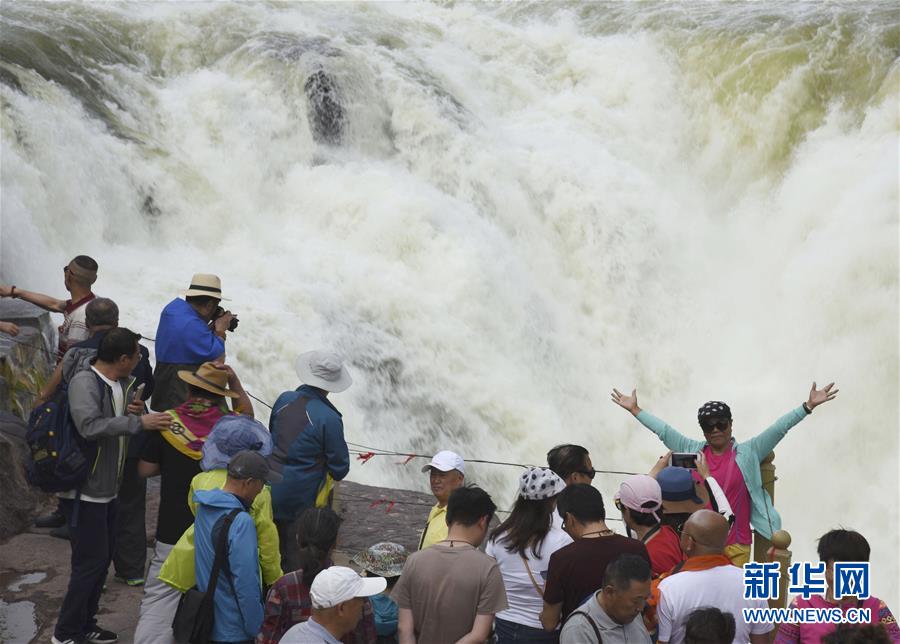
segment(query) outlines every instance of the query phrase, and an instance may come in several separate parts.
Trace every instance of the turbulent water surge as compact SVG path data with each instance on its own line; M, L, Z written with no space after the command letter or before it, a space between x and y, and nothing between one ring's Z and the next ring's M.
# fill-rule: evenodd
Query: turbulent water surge
M874 590L900 611L898 556L898 100L900 20L893 4L441 4L87 4L7 2L0 5L0 98L2 102L2 198L0 280L61 296L61 267L76 253L90 254L102 265L96 291L119 302L123 324L153 336L160 309L199 271L218 272L241 322L227 349L247 388L265 401L296 385L292 361L298 351L332 346L348 358L357 384L334 401L344 411L348 438L360 444L425 453L449 447L468 457L540 464L551 446L567 440L587 445L600 469L646 471L663 451L659 441L607 398L612 387L637 388L641 405L690 435L700 437L694 411L709 398L731 403L736 437L746 440L805 399L811 382L837 380L842 394L791 431L776 451L777 501L797 559L815 559L815 537L838 525L861 530L873 544ZM422 487L421 462L378 457L350 472L359 482ZM506 508L513 498L515 468L473 464L471 474ZM620 477L600 473L594 483L610 498Z

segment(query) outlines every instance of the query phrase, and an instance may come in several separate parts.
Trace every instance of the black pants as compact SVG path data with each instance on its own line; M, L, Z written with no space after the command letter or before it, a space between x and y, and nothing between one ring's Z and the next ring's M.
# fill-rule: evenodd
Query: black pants
M127 458L124 465L122 484L118 497L118 513L116 527L116 544L113 561L116 574L120 577L127 579L143 578L146 570L147 548L145 515L147 480L138 475L137 468L138 458Z
M114 500L108 503L94 503L81 500L77 505L73 500L61 499L60 504L70 528L71 570L69 585L60 610L54 634L58 640L73 638L78 639L88 632L95 630L97 625L96 618L100 596L115 547L115 527L118 502Z
M297 520L284 520L274 519L278 531L279 541L279 545L281 556L281 565L282 569L285 573L296 570L300 567L299 560L299 545L297 539Z

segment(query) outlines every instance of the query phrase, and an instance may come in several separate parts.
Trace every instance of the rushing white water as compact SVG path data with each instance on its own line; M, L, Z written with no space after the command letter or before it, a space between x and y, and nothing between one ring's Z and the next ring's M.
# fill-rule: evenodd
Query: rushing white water
M90 254L102 264L96 291L119 302L123 324L152 336L160 310L198 271L218 273L242 323L228 342L229 358L251 391L266 401L296 384L291 362L298 351L332 346L348 358L356 385L333 400L344 411L348 438L358 443L421 453L449 447L469 457L538 463L555 443L588 445L597 468L646 471L663 450L658 440L607 398L612 387L638 388L641 405L698 438L695 411L707 399L727 400L735 412L735 436L745 440L806 398L811 382L837 381L842 394L790 432L777 451L777 501L797 559L815 559L815 538L837 525L861 530L873 544L874 591L900 610L898 598L898 97L900 20L890 4L522 5L422 4L31 4L2 4L2 230L0 279L62 296L60 267L76 253ZM333 79L344 119L338 143L318 143L311 125L305 82L320 70ZM422 487L421 462L378 457L350 472L360 482ZM516 469L478 464L471 472L505 506L510 502ZM609 499L620 478L601 474L594 482Z

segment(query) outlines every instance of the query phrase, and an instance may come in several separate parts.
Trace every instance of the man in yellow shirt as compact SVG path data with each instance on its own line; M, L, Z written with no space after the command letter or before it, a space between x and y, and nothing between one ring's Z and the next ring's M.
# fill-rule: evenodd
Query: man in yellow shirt
M447 539L448 527L446 520L447 502L452 491L464 485L465 477L465 466L462 457L451 451L444 450L434 455L430 463L422 467L422 472L430 472L430 488L438 503L430 511L420 542L419 551L434 544Z

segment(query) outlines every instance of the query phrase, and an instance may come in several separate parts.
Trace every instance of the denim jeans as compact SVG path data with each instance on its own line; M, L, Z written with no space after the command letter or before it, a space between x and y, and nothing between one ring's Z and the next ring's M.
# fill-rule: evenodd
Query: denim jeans
M506 620L495 618L494 626L497 644L511 644L515 643L536 644L557 644L559 640L559 631L549 631Z

